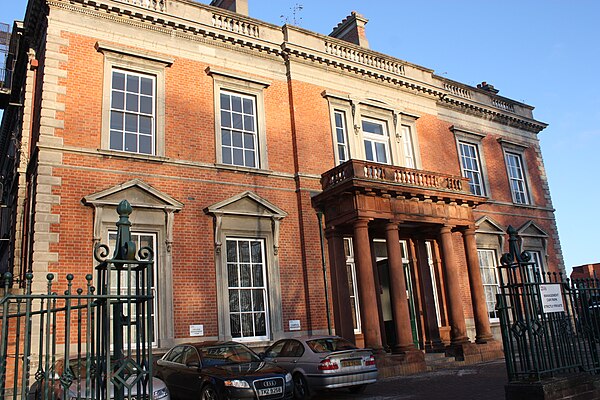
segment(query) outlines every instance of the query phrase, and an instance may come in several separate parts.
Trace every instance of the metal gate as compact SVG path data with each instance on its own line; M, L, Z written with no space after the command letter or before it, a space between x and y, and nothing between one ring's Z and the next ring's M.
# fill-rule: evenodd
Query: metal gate
M40 281L34 281L31 272L26 275L24 292L19 294L11 293L12 275L4 274L4 297L0 298L1 321L0 342L0 399L55 400L96 399L100 400L149 399L152 392L152 312L153 252L148 248L137 249L131 239L129 215L133 212L130 204L124 199L118 206L117 238L113 257L109 258L109 247L103 243L95 246L94 257L98 263L95 269L96 279L91 273L84 276L66 275L66 282L61 282L52 274L47 274L44 293L34 293L34 285L39 287ZM76 288L77 282L83 287Z
M542 273L528 253L519 251L520 240L515 229L509 226L509 252L502 256L499 268L500 288L497 298L497 307L500 319L505 357L509 381L538 381L546 378L578 373L597 374L600 370L600 281L596 279L577 280L572 282L561 273Z

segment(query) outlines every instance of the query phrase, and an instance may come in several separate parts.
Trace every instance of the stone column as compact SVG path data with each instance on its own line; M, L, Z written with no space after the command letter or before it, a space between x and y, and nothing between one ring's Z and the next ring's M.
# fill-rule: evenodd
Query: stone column
M326 231L327 244L329 256L331 278L333 309L335 330L335 334L355 343L355 339L350 300L350 290L348 284L348 276L345 256L343 235L334 227L328 227Z
M398 343L394 347L393 352L400 353L415 349L413 341L407 297L407 288L403 269L402 258L399 240L398 227L396 223L389 222L386 226L386 241L391 291L391 300L396 334Z
M428 261L428 255L425 240L419 239L414 241L414 246L417 254L416 256L421 285L422 299L422 304L424 311L425 336L426 338L425 349L437 351L444 349L444 345L440 337L439 322L437 319L436 308L434 297L433 279Z
M360 218L354 222L354 239L353 243L355 258L355 262L357 270L361 320L361 326L364 337L365 347L370 347L375 351L379 351L383 350L380 326L379 313L377 303L377 298L378 294L376 290L368 227L369 220Z
M459 277L460 272L455 258L452 233L450 226L443 226L440 231L440 236L443 255L443 263L445 270L446 285L451 331L451 345L458 345L468 343L469 339L466 333L466 326L463 308L462 301Z
M485 343L493 339L490 326L488 313L483 285L481 275L478 257L475 236L475 228L469 227L462 232L467 263L469 280L476 332L476 343Z

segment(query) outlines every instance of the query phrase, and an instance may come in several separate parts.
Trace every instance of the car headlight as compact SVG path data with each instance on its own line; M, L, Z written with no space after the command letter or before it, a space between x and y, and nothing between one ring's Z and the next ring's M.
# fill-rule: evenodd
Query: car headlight
M168 396L169 394L168 389L165 387L154 391L153 393L153 397L155 400L160 399L161 399Z
M250 386L248 382L244 380L226 380L224 383L226 387L243 388L250 388Z
M285 376L285 380L287 384L288 383L291 382L293 378L292 377L291 373L287 373Z

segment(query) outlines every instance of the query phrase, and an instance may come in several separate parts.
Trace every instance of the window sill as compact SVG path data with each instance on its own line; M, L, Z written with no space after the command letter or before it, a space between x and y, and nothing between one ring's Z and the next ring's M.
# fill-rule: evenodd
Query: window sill
M216 163L215 166L218 169L231 171L238 172L251 173L265 175L272 175L274 171L256 168L253 168L238 166L226 164Z
M170 159L167 157L154 155L150 155L135 153L119 151L102 149L98 149L98 153L104 156L109 157L128 159L132 159L144 161L164 162Z

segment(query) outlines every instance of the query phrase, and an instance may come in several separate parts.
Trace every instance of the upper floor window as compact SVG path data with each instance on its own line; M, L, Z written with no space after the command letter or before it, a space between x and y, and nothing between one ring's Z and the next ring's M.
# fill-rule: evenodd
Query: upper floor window
M225 164L254 168L258 167L257 136L256 111L255 101L254 97L238 94L226 91L221 91L220 99L221 142L222 162Z
M337 149L338 163L340 164L350 159L348 143L348 139L346 125L346 117L344 112L335 110L334 113L335 126L337 145Z
M364 143L366 160L380 163L389 164L389 138L387 128L384 122L378 120L363 118L361 122L362 124L363 137Z
M477 145L463 141L459 141L459 146L462 175L469 179L469 184L471 192L476 195L483 196L485 195L485 193L482 176L482 170Z
M405 162L404 166L410 168L416 168L415 156L414 145L414 140L412 132L411 126L407 125L402 125L402 136L404 148L404 154Z
M113 150L144 154L155 154L155 77L118 69L113 69L112 74L110 118L110 141L109 148Z
M505 156L510 186L514 203L521 204L529 204L530 200L525 177L525 171L523 166L523 162L521 154L506 151Z
M216 153L216 160L218 164L257 169L266 169L268 165L267 159L266 132L264 110L264 89L270 85L254 78L217 70L211 68L206 71L214 80L215 109Z

